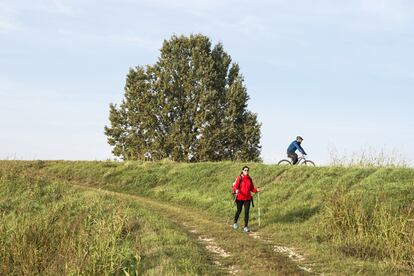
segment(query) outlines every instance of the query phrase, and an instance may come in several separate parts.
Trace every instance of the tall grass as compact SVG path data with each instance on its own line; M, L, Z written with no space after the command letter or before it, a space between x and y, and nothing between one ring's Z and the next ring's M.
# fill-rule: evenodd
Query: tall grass
M363 258L383 260L397 266L404 266L414 271L414 216L413 212L414 206L414 202L402 208L396 209L396 207L389 204L383 204L381 201L381 195L375 197L371 200L367 200L366 195L361 193L348 193L345 188L339 187L327 200L325 206L326 210L321 219L319 228L323 237L334 242L337 247L342 253Z
M408 167L411 163L412 160L410 160L405 156L401 153L396 150L389 151L384 149L378 151L369 147L349 154L345 152L341 154L335 149L330 149L330 159L329 164L332 166L343 166L366 167Z
M3 166L0 170L0 275L151 275L214 274L218 273L207 258L201 247L175 226L133 202L123 201L104 194L71 187L58 181L50 181L37 177L30 177L28 168L41 163L33 163L29 166L18 164L14 167Z

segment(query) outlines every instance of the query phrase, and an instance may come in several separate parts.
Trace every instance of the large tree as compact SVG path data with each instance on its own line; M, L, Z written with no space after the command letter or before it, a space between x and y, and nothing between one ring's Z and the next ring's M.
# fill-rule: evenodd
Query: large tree
M260 125L255 114L247 110L247 102L249 98L239 67L224 50L220 43L212 47L208 37L201 35L188 36L174 36L164 41L159 59L154 65L140 66L130 69L126 79L124 98L119 105L111 104L109 118L111 126L104 126L108 141L113 148L113 154L127 160L144 159L144 155L149 153L154 160L169 158L176 161L212 161L229 160L260 161Z

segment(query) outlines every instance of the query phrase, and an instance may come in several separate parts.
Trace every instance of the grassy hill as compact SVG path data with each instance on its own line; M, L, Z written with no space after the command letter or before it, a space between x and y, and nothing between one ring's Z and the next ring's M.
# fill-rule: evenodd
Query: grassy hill
M166 271L188 274L215 274L218 270L209 262L191 237L177 230L172 222L161 215L153 215L149 209L135 203L100 195L96 188L132 195L142 196L160 202L195 210L223 225L229 224L235 211L231 203L230 188L244 164L230 162L193 164L165 162L92 162L36 161L29 162L4 161L0 163L1 183L0 189L1 235L2 250L0 257L5 261L0 268L0 272L10 272L10 267L24 273L25 269L41 266L44 271L62 268L61 264L66 263L70 272L80 262L84 265L86 274L98 268L106 272L121 273L125 270L151 274L153 270ZM267 236L273 244L294 248L304 256L314 272L332 274L374 274L403 273L409 274L414 272L414 170L409 168L305 167L282 167L274 165L249 164L255 185L261 187L260 203L256 195L256 207L251 210L251 229ZM160 226L172 235L182 235L179 239L166 238L153 254L142 242L142 238L151 235ZM55 233L46 239L34 242L26 241L33 231L37 232L47 231L44 225L52 225ZM68 257L48 261L41 253L52 251ZM194 262L182 263L183 255L194 253ZM101 256L100 252L105 242L115 247ZM176 242L183 250L169 252L173 246L164 244ZM139 245L134 244L134 231L141 231ZM23 251L31 256L26 264L18 262L29 257L21 255ZM134 229L134 221L149 227ZM151 265L156 260L166 260L158 267ZM94 188L85 193L78 185ZM258 225L258 208L260 204L261 226ZM76 230L65 233L68 228ZM96 226L103 225L104 231ZM123 231L129 235L122 236Z

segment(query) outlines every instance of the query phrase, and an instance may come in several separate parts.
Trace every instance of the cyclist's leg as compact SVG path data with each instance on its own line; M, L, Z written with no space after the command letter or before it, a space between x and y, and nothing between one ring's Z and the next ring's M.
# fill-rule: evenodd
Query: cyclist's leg
M294 165L298 163L298 155L294 152L289 152L288 155L288 157L292 159L292 164Z
M295 152L294 155L293 165L296 165L298 162L298 156Z

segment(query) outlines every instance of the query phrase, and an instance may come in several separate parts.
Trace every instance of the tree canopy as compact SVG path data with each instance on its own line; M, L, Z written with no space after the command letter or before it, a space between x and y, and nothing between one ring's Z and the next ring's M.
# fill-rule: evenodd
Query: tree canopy
M109 116L110 126L105 126L105 133L108 138L108 142L113 148L113 154L125 160L132 160L149 158L156 160L167 158L177 161L184 161L188 162L229 160L260 161L260 125L257 120L257 115L247 110L247 102L249 98L238 64L231 61L230 55L225 52L221 43L212 46L209 37L199 34L187 36L174 36L163 42L158 60L154 65L138 66L129 70L124 90L124 98L120 104L110 104Z

